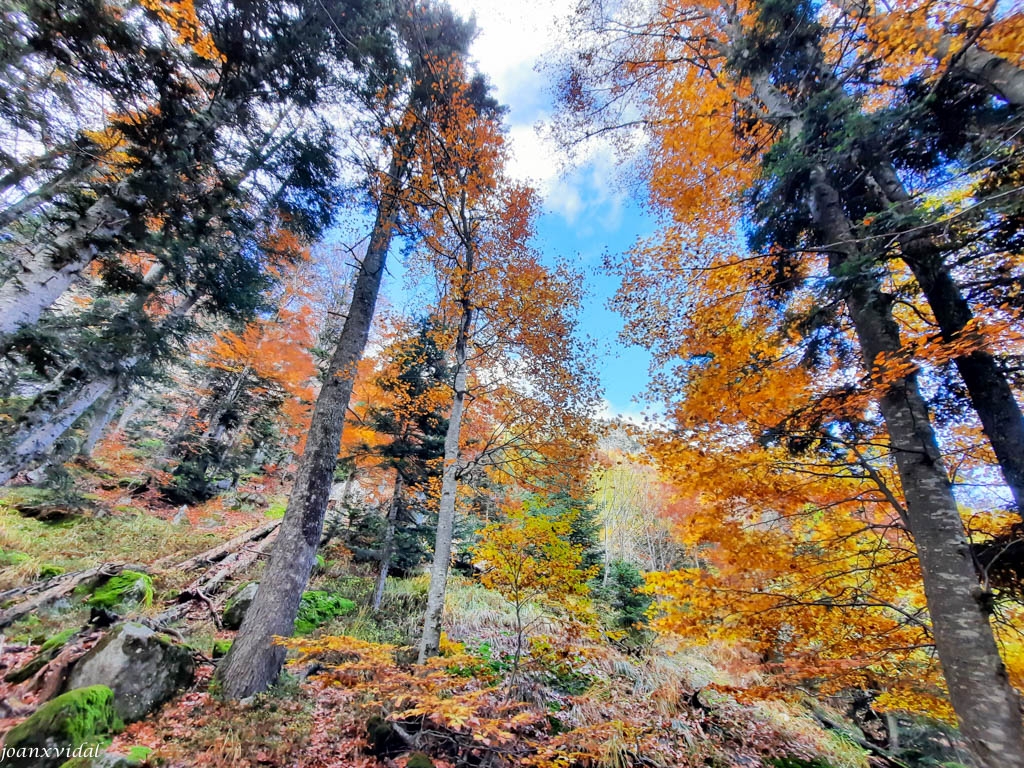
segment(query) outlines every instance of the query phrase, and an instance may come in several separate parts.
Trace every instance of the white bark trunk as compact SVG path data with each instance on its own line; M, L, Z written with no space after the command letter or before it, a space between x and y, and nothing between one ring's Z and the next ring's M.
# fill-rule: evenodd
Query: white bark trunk
M10 334L39 320L43 312L77 281L99 251L94 241L111 238L120 232L126 216L111 197L104 196L90 207L73 226L58 235L50 242L34 248L27 257L21 260L19 272L0 286L0 336Z
M467 389L468 371L467 352L473 312L469 299L464 297L462 301L463 310L455 346L455 367L454 397L445 439L443 470L437 529L428 593L428 599L419 651L419 663L424 663L428 659L438 654L454 530L461 426ZM471 259L466 273L472 273Z
M87 435L79 449L79 455L88 457L102 438L116 411L122 397L123 391L116 387L96 409L91 421Z
M7 483L18 473L48 456L57 440L70 429L81 416L101 398L115 388L117 381L115 376L107 376L93 381L85 385L72 400L48 421L22 439L18 440L9 453L0 463L0 485Z

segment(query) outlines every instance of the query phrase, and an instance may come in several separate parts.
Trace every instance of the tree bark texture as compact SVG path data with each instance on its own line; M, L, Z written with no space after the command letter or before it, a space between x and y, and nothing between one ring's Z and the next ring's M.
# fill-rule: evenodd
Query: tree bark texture
M261 692L276 680L284 662L285 650L273 644L273 637L291 635L302 594L311 573L320 539L347 410L359 361L367 341L384 270L387 252L398 217L398 193L404 169L395 157L389 170L389 185L379 205L368 248L358 270L349 311L315 407L306 444L287 509L259 589L230 650L218 670L225 694L232 698L242 698Z
M111 196L103 196L92 205L70 228L54 237L51 241L32 250L27 257L19 261L19 272L0 285L0 336L12 334L22 327L37 322L44 311L75 283L100 250L100 244L117 237L128 217Z
M19 472L44 459L48 456L57 440L68 431L81 416L98 401L116 388L118 380L116 376L110 375L87 382L52 418L26 434L17 436L9 452L0 461L0 485L7 483Z
M954 67L975 82L1002 97L1013 107L1024 106L1024 70L1002 58L972 45L958 55ZM943 37L939 45L938 55L943 58L957 43L953 38Z
M115 388L96 408L89 426L88 432L85 439L79 448L79 455L88 457L102 438L116 411L122 399L124 393L121 388Z
M910 528L917 550L935 644L962 732L978 760L986 768L1024 768L1024 736L1017 693L1010 684L994 638L983 593L977 579L967 538L915 373L893 382L879 383L883 390L879 401L906 502ZM878 355L900 350L899 329L892 315L891 298L882 292L879 280L854 245L850 224L825 170L819 167L813 174L809 191L812 213L819 238L830 247L830 270L841 289L861 347L865 366L869 371Z

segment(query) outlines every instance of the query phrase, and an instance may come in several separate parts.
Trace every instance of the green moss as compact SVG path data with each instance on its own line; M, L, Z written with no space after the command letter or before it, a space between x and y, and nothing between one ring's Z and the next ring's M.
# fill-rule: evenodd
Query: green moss
M46 579L66 573L66 568L52 564L44 564L40 566L39 573L39 578Z
M233 641L226 639L216 639L213 641L212 654L212 658L217 659L226 656L230 649Z
M416 752L409 757L406 764L406 768L434 768L434 764L430 757L421 752Z
M137 762L141 763L147 760L152 752L152 748L144 746L134 746L129 749L128 756L129 761Z
M287 506L286 502L275 502L269 506L265 513L266 517L272 519L278 519L283 518L286 511Z
M92 606L110 609L122 604L127 599L148 606L152 604L154 593L152 579L148 574L135 571L126 570L112 577L94 591L87 603ZM141 599L132 597L133 593L141 593Z
M40 652L45 652L62 647L70 638L76 634L77 628L72 627L64 630L52 636L44 642L40 648Z
M113 709L114 694L108 686L97 685L66 692L44 704L26 720L8 733L4 743L8 749L58 747L74 749L82 745L98 743L123 729L124 725ZM35 758L28 758L24 765L37 765ZM21 765L16 758L10 765L17 766Z
M352 613L356 607L354 602L341 596L324 591L308 591L303 593L295 624L295 635L305 635L336 617Z

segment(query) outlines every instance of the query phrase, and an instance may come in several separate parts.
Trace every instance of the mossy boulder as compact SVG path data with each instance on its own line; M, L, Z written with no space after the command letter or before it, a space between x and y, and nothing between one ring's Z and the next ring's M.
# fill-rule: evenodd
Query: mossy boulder
M121 606L151 605L154 593L152 579L148 574L131 570L125 570L113 576L95 589L92 595L87 601L88 605L99 608L111 609Z
M70 755L76 758L95 745L108 741L109 737L123 729L124 725L114 707L114 692L106 685L94 685L66 692L43 705L27 719L8 733L4 742L5 758L2 764L7 768L56 768L65 762ZM80 755L73 755L77 749Z
M123 720L130 722L140 719L190 684L194 680L195 666L190 649L174 642L145 626L133 622L115 626L99 643L77 662L68 679L67 688L72 689L86 687L102 682L114 691L114 709Z
M351 600L329 592L312 590L303 593L294 626L294 635L305 635L334 618L354 612L356 604Z
M40 647L36 654L25 664L21 667L8 673L4 678L6 682L18 684L32 677L57 656L60 651L70 638L76 634L78 630L74 628L69 628L46 640Z
M258 582L249 582L240 588L227 600L222 618L222 624L226 629L236 630L240 627L247 611L255 598L258 588Z

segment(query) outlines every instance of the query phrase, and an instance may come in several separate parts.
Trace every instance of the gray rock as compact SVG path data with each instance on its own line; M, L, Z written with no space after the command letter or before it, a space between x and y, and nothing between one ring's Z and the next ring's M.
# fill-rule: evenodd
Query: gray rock
M125 623L114 627L94 648L77 662L70 675L67 687L72 689L101 684L109 686L114 692L114 707L120 717L129 722L140 719L192 682L196 668L190 650L182 645L176 644L147 627L134 623Z
M227 601L222 620L223 626L228 629L237 630L241 625L245 615L253 601L258 589L258 582L250 582L240 589Z

